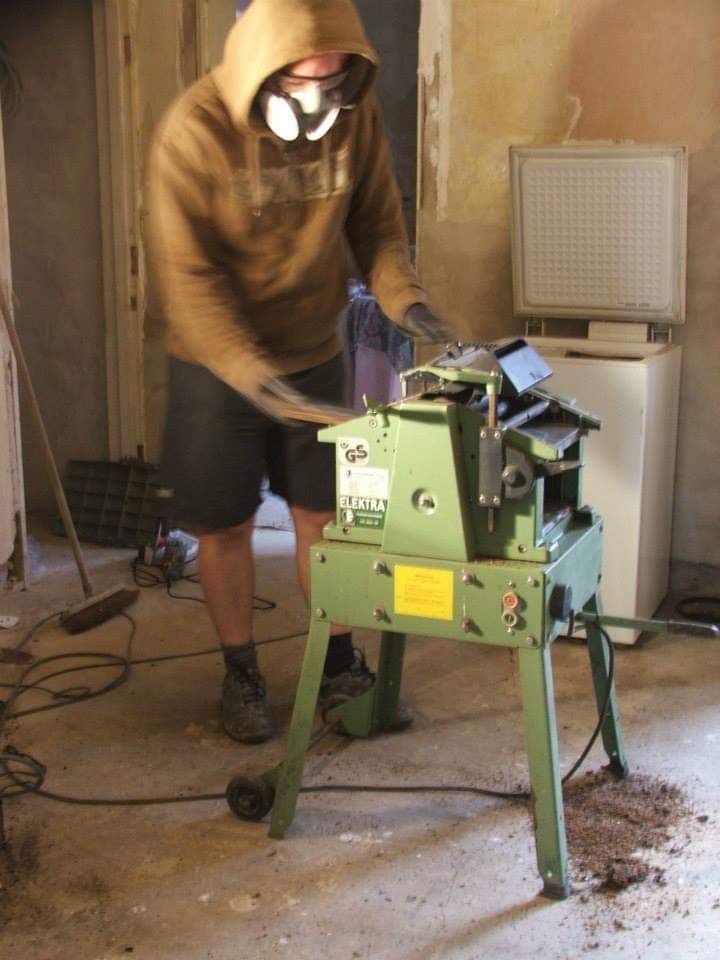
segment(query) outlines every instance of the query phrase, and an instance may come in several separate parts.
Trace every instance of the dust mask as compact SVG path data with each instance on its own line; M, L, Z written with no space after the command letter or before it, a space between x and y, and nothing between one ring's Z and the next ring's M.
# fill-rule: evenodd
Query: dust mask
M274 74L260 92L259 102L263 117L269 129L284 141L293 142L303 135L310 141L317 141L327 134L337 120L343 105L342 87L348 76L348 70L344 70L322 79L299 77L285 73Z

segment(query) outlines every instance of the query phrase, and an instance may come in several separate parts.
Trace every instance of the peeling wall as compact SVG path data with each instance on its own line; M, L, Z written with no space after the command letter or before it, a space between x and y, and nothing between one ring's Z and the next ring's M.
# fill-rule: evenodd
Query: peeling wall
M93 38L90 0L5 0L0 7L0 34L23 79L24 95L18 114L5 120L5 141L13 280L17 298L16 319L60 471L69 458L104 459L107 455L105 340ZM35 429L29 420L21 397L24 471L29 511L53 512L55 507Z
M561 140L572 123L577 107L568 96L569 63L567 53L571 24L570 0L484 0L424 0L421 8L420 77L421 194L419 206L419 269L438 309L447 316L462 335L488 338L522 329L522 324L512 319L509 249L507 154L509 144Z
M720 42L720 5L714 0L556 0L422 0L420 66L421 191L418 217L419 269L436 305L465 337L489 338L521 331L523 325L512 317L507 150L511 144L559 143L567 139L687 143L690 150L690 178L687 325L676 334L684 349L673 551L675 560L720 564L720 452L716 438L720 407L720 269L720 73L716 64Z

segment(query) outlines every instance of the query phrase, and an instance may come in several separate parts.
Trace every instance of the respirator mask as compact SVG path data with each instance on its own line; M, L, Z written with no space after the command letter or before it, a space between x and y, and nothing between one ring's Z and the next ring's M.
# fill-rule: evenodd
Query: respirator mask
M276 73L267 81L259 95L259 105L265 122L271 131L283 140L289 142L295 141L303 134L308 141L319 141L334 125L343 106L344 86L350 74L350 69L344 69L327 77L315 78L298 76L283 72Z

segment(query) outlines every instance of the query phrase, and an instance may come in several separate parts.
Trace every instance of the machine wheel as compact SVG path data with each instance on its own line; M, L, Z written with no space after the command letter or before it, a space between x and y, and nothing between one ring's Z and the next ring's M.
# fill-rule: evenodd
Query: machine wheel
M321 718L324 724L329 725L333 733L340 735L345 735L346 733L342 720L339 719L329 720L329 713L335 708L348 702L353 698L344 694L335 694L327 699L323 704L321 711Z
M237 776L230 781L226 789L226 800L232 812L240 819L251 821L259 821L270 811L273 805L275 792L273 787L260 777L244 776Z

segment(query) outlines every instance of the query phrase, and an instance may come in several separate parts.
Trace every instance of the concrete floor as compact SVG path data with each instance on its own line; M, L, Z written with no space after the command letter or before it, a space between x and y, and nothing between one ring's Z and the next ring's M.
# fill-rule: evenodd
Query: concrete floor
M14 870L5 869L0 901L0 955L28 960L111 960L131 956L145 960L252 960L276 957L409 960L604 957L687 960L720 956L720 645L707 640L663 637L617 653L618 690L629 756L633 768L680 784L709 823L690 829L690 842L679 856L657 855L666 870L667 886L641 886L614 897L594 893L555 903L539 898L530 818L524 806L467 796L310 795L302 797L293 830L283 843L268 839L266 825L235 820L223 802L132 808L66 806L32 796L6 802L6 824ZM281 758L282 735L263 747L241 747L224 737L217 722L221 659L217 654L136 667L128 683L106 696L9 724L5 738L48 764L47 789L87 796L222 791L230 777L241 770L259 771ZM516 786L526 773L515 670L506 651L415 639L409 644L405 691L418 716L414 730L366 743L326 739L308 764L306 781L441 782ZM205 649L214 642L205 607L146 589L132 611L138 623L134 654L139 657ZM294 584L291 535L274 530L258 532L258 592L280 602L277 611L257 614L257 637L288 633L304 624L303 604ZM45 575L30 591L0 597L0 613L20 615L18 628L0 634L0 646L14 644L31 624L79 593L65 542L47 536L40 539ZM584 647L559 643L553 651L563 766L580 751L595 720ZM280 732L287 725L303 644L298 640L264 648L262 659ZM120 619L76 638L52 627L42 630L30 648L36 657L71 650L121 650L129 625ZM99 588L128 578L128 552L87 548ZM18 667L0 665L0 681L15 677ZM596 749L586 767L597 769L605 758ZM97 683L100 671L75 677ZM197 593L199 587L183 583L179 590Z

